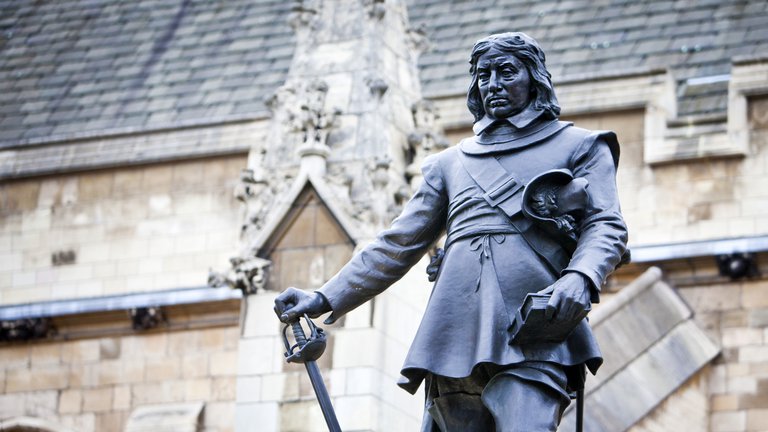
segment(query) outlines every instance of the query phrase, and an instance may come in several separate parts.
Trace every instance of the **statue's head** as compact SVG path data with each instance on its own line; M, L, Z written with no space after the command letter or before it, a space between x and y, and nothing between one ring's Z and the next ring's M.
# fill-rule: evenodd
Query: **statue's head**
M546 118L554 119L559 116L560 108L551 81L551 76L545 65L545 54L534 39L521 32L509 32L489 36L476 42L472 51L470 60L472 80L468 91L467 106L477 122L488 113L493 117L508 117L521 111L531 104L534 109L543 111Z

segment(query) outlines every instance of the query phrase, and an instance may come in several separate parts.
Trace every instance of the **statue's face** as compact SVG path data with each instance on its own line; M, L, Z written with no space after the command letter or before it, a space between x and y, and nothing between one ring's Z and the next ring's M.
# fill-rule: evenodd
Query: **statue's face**
M524 64L513 55L499 51L495 47L479 57L477 64L477 73L479 90L486 114L494 118L505 118L519 113L527 106L531 99L531 77Z

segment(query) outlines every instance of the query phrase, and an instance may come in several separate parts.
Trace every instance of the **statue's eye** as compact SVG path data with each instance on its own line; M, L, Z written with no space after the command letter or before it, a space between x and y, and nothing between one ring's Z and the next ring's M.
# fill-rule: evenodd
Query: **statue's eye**
M501 72L502 76L507 77L513 77L517 74L517 70L513 68L503 68Z

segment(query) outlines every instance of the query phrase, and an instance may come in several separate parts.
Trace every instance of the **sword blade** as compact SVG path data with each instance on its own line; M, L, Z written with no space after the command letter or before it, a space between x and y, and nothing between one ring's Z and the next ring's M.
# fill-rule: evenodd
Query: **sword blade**
M337 419L329 396L318 367L315 361L306 361L304 364L317 398L327 425L330 432L342 432Z

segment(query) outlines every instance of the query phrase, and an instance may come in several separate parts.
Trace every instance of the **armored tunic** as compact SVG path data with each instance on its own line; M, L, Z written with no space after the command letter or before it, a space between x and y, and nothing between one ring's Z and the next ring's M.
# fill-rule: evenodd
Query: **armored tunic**
M402 369L401 387L414 394L427 373L456 378L468 377L476 366L487 363L503 366L530 361L545 361L567 366L585 364L594 373L602 362L601 352L585 319L564 342L510 345L508 329L515 312L527 294L547 288L566 272L579 272L591 281L592 302L599 301L599 288L618 262L626 246L626 228L620 213L615 181L618 149L614 134L609 132L593 133L556 120L548 121L525 112L529 119L507 119L514 134L501 134L505 139L484 141L486 125L481 120L479 134L425 160L422 169L424 180L399 217L318 291L330 302L332 321L381 292L403 276L424 254L443 232L447 232L445 255L423 318ZM552 246L552 239L534 229L520 212L521 187L507 187L501 195L491 199L466 168L466 157L483 163L498 164L509 174L512 184L524 185L533 177L548 170L568 168L576 177L584 177L588 182L589 203L580 224L580 236L575 250L561 264L534 246L540 240Z

